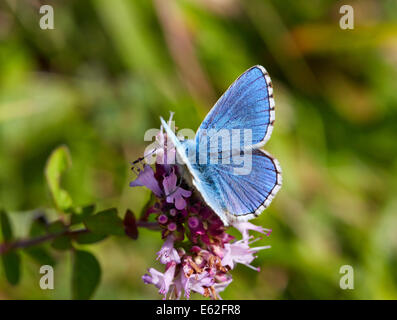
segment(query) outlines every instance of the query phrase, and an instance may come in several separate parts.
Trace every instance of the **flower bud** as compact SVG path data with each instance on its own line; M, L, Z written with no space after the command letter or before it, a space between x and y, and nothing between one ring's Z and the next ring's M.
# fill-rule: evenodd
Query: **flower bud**
M199 219L196 217L190 217L188 220L188 224L190 228L194 229L198 227L199 225Z
M173 231L175 231L177 227L176 223L172 222L168 224L168 230L172 232Z
M162 214L158 217L158 222L161 224L166 224L168 220L168 217L166 215Z

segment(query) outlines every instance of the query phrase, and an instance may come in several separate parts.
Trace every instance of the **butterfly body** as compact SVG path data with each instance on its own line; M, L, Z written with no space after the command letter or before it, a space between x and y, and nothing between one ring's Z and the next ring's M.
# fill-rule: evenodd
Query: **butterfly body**
M237 221L246 221L259 215L270 203L282 185L281 170L277 160L259 148L265 144L271 135L275 118L273 90L269 76L263 66L254 66L241 75L229 88L210 111L198 129L194 140L188 140L180 141L165 121L161 118L162 124L167 132L167 136L174 145L178 155L182 162L186 167L192 183L199 192L205 201L221 219L225 225L231 224Z

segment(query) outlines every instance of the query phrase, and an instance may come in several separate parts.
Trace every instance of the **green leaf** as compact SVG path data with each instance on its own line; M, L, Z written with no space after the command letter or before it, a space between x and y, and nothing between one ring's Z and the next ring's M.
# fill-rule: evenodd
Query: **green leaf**
M67 212L71 210L72 206L72 200L69 194L65 190L61 188L61 177L64 172L71 166L71 159L69 151L66 146L61 146L54 150L51 154L47 162L45 169L45 174L48 185L54 202L57 208L63 212Z
M121 236L125 234L124 229L123 222L117 214L117 209L113 208L106 210L102 211L93 216L88 217L84 222L86 226L91 232L104 235L117 235Z
M91 244L99 242L107 238L107 235L92 233L83 233L85 234L80 234L75 237L75 241L80 244Z
M40 265L48 265L55 266L56 262L55 260L50 254L44 247L34 246L35 247L27 248L23 251L28 255Z
M48 225L48 229L47 229L49 233L54 234L60 233L66 230L66 227L62 221L58 220L53 222Z
M4 210L1 210L0 213L0 222L3 239L4 242L8 242L12 240L13 236L13 234L11 224L9 218L7 214Z
M82 223L85 219L94 214L95 210L95 205L90 205L82 208L78 208L80 209L72 215L71 219L71 223L72 225L80 223Z
M20 257L18 253L14 251L11 251L6 253L1 256L5 274L7 279L10 284L15 285L19 282L20 278ZM13 233L11 225L9 218L7 214L4 210L0 210L0 221L3 240L5 243L10 242L13 238Z
M6 277L8 281L11 285L17 285L20 279L20 264L21 262L20 257L18 253L14 251L10 251L2 256L2 261Z
M88 299L92 296L100 281L101 275L101 271L99 263L94 255L88 252L84 251L75 251L74 256L74 261L72 279L72 299L84 300Z
M54 249L62 251L71 249L73 246L70 237L66 236L62 236L58 237L52 241L51 245Z
M47 234L47 223L45 219L45 217L41 216L39 217L34 219L31 224L29 232L29 236L32 237L36 237L41 236Z

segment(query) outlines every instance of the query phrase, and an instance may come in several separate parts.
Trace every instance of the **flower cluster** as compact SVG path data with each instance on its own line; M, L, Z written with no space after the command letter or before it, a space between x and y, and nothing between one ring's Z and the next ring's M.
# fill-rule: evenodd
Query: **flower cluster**
M247 222L236 223L232 225L242 233L242 240L235 240L233 236L226 233L226 229L219 217L213 212L183 179L177 165L168 164L167 158L174 150L170 143L167 144L167 137L162 129L156 138L158 145L153 151L156 156L155 170L149 165L144 165L143 170L139 170L137 179L130 183L130 187L145 186L151 190L156 197L155 203L146 210L145 220L151 218L156 220L161 231L164 243L157 255L159 262L165 265L165 271L161 272L151 267L142 278L145 283L155 285L164 298L177 299L181 298L183 294L188 299L192 291L214 299L220 298L219 294L233 281L230 272L239 262L255 270L260 271L251 265L256 253L260 250L269 248L269 246L255 247L249 247L252 243L259 239L249 235L249 231L253 230L269 236L271 231Z

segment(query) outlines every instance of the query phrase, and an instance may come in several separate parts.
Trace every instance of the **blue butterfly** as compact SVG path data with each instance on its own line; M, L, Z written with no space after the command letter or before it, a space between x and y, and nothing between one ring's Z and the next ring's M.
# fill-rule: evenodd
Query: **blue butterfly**
M266 152L260 149L270 138L275 120L275 105L273 97L273 90L270 78L264 67L257 65L244 72L228 89L221 97L210 111L200 126L194 139L180 141L166 122L161 118L162 125L166 131L168 138L176 148L177 154L187 168L194 187L198 190L205 201L221 219L226 226L237 221L246 221L258 216L269 205L281 186L282 181L281 170L279 162ZM215 149L211 143L219 138L216 134L222 131L238 132L240 139L235 139L236 135L232 136L231 141L226 139L227 151L222 143L222 149L216 144ZM235 161L235 157L243 157L248 155L252 165L248 172L236 174L241 165ZM248 142L241 138L241 132L248 132L250 137ZM212 158L219 159L222 152L222 162L213 163ZM204 145L204 149L198 148ZM197 161L199 158L205 161ZM203 158L203 149L205 154Z

